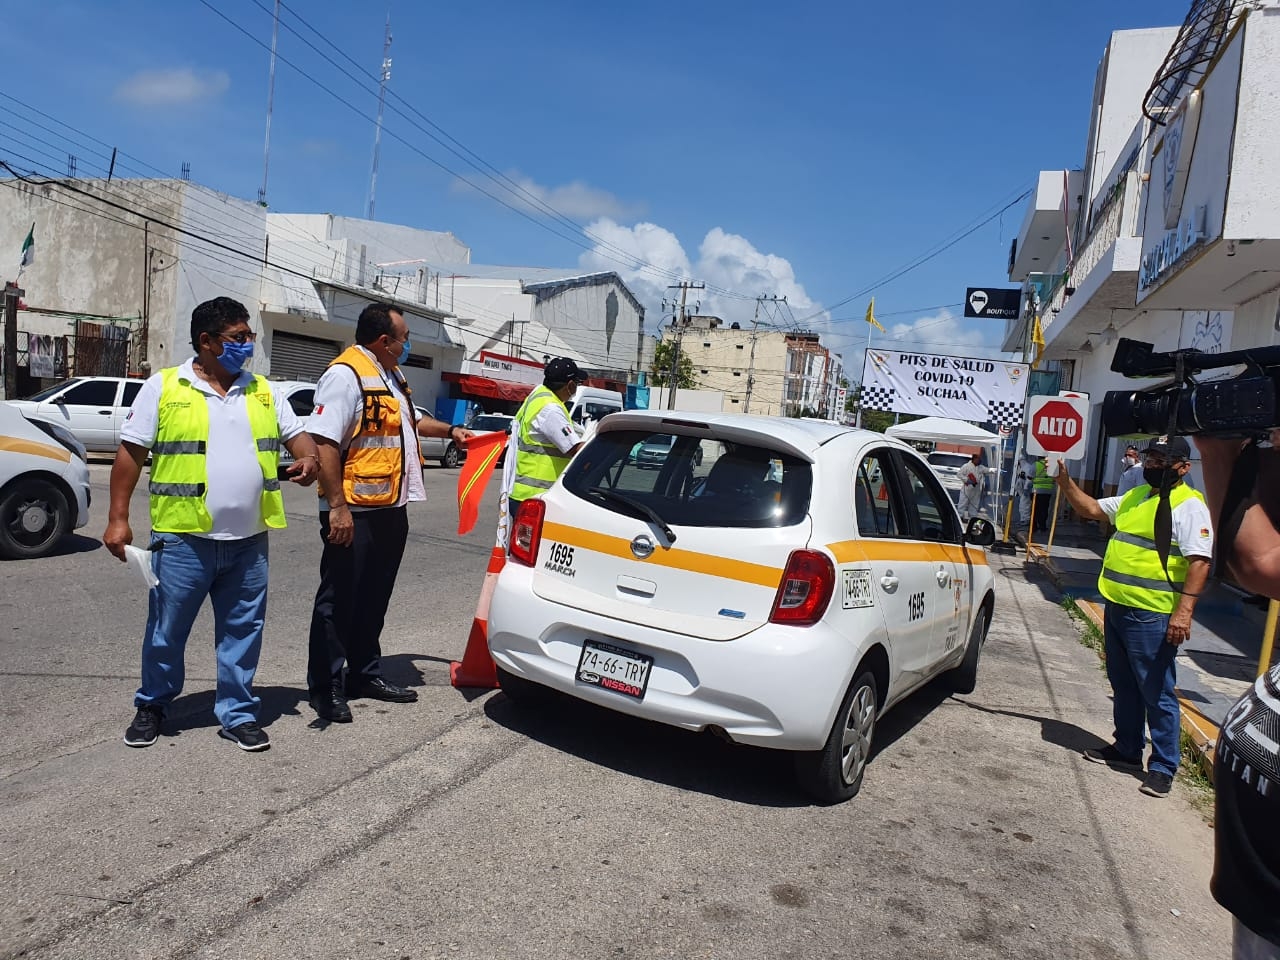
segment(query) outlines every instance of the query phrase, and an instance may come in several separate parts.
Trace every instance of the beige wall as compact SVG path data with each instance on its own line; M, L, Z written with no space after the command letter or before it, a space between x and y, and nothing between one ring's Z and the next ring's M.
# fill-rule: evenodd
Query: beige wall
M717 391L724 393L724 412L743 413L752 353L752 330L718 328L710 330L691 327L685 330L681 345L682 354L690 358L699 389ZM775 331L759 331L756 336L754 356L754 384L747 413L761 415L782 415L783 387L787 361L787 348L783 334ZM673 332L664 328L663 340L673 340Z

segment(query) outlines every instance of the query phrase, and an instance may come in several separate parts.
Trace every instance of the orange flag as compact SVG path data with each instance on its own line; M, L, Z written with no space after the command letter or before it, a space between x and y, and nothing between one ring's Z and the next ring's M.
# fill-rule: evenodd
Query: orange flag
M503 430L475 435L463 442L468 455L459 475L457 492L459 513L458 534L464 535L473 529L477 520L483 495L497 462L508 442L508 436Z

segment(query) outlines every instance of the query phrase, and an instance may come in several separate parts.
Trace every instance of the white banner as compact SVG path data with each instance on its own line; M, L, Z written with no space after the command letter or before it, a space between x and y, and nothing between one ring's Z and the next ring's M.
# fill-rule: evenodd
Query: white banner
M54 337L49 335L28 334L28 368L30 376L36 378L55 378L55 352Z
M1007 426L1019 426L1026 394L1028 366L1020 363L961 357L872 349L867 351L864 363L861 400L864 409L951 418Z

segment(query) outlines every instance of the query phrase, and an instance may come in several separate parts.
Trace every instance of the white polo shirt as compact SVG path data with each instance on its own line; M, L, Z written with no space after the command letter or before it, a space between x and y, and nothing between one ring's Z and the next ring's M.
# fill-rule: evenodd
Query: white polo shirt
M333 441L345 453L359 423L363 408L363 394L358 377L351 367L340 364L329 366L318 382L314 394L315 407L306 427L310 434ZM394 377L389 376L373 354L363 347L356 346L372 361L394 398L398 400L402 409L401 426L404 470L397 507L409 502L424 501L426 497L419 452L420 448L411 413L409 400L398 387ZM320 497L320 511L324 512L330 509L326 498ZM353 512L381 508L350 506Z
M245 389L252 381L253 375L243 370L224 397L217 394L211 385L194 373L193 362L190 358L179 367L179 377L190 382L207 400L209 429L206 445L206 464L207 482L205 503L214 523L210 532L196 535L219 540L243 539L266 531L261 510L263 476L246 408ZM149 449L154 445L158 424L159 403L162 389L162 373L149 378L139 390L121 432L121 440ZM277 397L274 403L281 440L290 440L305 430L288 403Z
M1204 501L1198 496L1192 496L1172 509L1172 542L1176 544L1183 557L1212 557L1214 540L1209 509ZM1110 521L1114 521L1123 497L1118 497L1098 499L1098 504Z

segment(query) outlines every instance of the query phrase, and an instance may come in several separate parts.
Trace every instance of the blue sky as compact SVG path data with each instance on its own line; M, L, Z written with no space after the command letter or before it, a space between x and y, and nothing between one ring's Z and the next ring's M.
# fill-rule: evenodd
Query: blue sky
M818 312L875 282L1029 188L1037 170L1082 164L1094 71L1112 29L1180 24L1189 0L1081 0L1068 6L1029 0L923 0L914 4L763 4L752 0L611 4L573 2L428 4L392 3L392 90L475 154L591 232L558 226L559 237L471 189L424 157L423 153L495 193L498 188L395 112L404 105L389 101L377 191L377 218L453 233L472 248L474 262L619 269L651 309L647 326L655 328L662 283L624 268L594 246L597 237L657 264L743 295L786 294L797 317L810 316L849 365L860 364L866 296L830 312ZM44 1L39 16L57 41L8 45L3 92L170 174L189 161L194 179L236 196L255 199L261 182L268 53L197 0ZM268 199L272 210L365 214L377 100L282 28L279 54L306 70L278 64ZM877 312L904 347L990 355L1003 332L999 323L957 320L965 286L1001 284L1009 245L1026 207L1022 202L928 264L876 290ZM323 35L374 73L380 61L385 4L285 0ZM81 177L105 172L102 159L32 128L11 101L0 101L2 155L24 154L58 174L75 151ZM271 0L209 0L230 19L269 44ZM707 293L702 307L732 320L750 320L753 302ZM285 9L283 20L340 60ZM352 102L357 112L336 101L310 77Z

